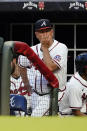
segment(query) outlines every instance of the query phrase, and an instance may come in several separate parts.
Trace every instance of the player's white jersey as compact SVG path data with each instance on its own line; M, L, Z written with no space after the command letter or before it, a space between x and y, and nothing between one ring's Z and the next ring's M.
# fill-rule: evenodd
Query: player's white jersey
M87 112L86 109L87 93L87 81L84 80L78 73L79 72L75 73L75 75L71 77L71 80L70 78L69 83L68 81L66 85L66 89L63 94L63 95L60 100L59 103L59 110L61 114L72 114L72 109L80 109L81 112Z
M11 76L10 79L10 93L13 94L25 95L29 95L27 91L26 87L24 87L24 83L22 82L22 78L20 77L17 79L16 79Z
M11 76L10 79L10 93L13 94L19 94L20 96L20 93L19 88L25 85L23 83L21 77L17 78L19 79L16 79Z
M24 96L27 100L27 108L29 108L31 104L31 100L30 91L29 93L26 87L25 87L21 77L20 77L17 79L16 79L11 76L10 79L10 94L16 94Z
M11 76L10 79L10 94L16 94L26 96L24 97L30 96L30 94L27 89L24 85L23 81L22 80L21 76L17 79L16 79Z
M54 42L50 48L49 49L50 57L51 55L52 59L55 63L60 69L61 70L56 70L54 73L57 78L58 78L59 82L59 89L62 90L64 89L67 77L67 54L68 50L66 46L66 45L63 44L55 40L54 41ZM32 67L32 69L30 71L29 78L30 82L33 86L34 89L38 91L38 92L44 94L42 93L47 93L49 92L49 88L47 88L48 81L44 78L44 77L39 71L34 68L36 67ZM43 52L41 50L41 43L36 45L32 47L31 47L34 51L39 57L42 61L43 59ZM25 59L27 58L23 56L20 56L18 62L20 66L29 67L31 65L29 61ZM32 79L30 78L31 76L32 78Z

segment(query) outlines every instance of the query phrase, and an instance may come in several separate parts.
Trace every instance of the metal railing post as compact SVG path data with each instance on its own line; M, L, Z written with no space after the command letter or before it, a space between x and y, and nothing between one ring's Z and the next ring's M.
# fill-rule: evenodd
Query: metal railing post
M52 93L52 106L51 104L52 110L52 116L56 116L58 112L58 88L53 88Z
M54 88L50 87L52 88L50 96L50 106L49 115L52 116L56 116L58 113L58 88Z
M10 115L10 105L9 107L10 101L10 82L11 68L11 62L13 55L12 49L14 45L15 44L11 41L7 41L9 42L5 42L3 47L3 51L2 54L3 52L2 61L2 65L1 80L1 115Z
M2 66L1 68L2 60L2 50L4 42L4 40L1 36L0 39L0 115L1 113L1 78Z

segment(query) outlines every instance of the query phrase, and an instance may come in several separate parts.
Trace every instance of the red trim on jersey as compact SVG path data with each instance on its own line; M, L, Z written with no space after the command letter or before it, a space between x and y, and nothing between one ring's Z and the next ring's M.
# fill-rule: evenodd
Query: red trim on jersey
M59 103L61 101L65 93L63 92L62 96L61 97L58 101Z
M39 57L38 49L38 45L36 45L37 56L38 55Z
M9 81L14 85L14 86L16 90L16 85L13 81Z
M79 79L74 76L73 77L80 82L83 86L87 88L87 86L82 83Z
M57 64L60 69L61 69L61 67L58 62L53 59L53 61Z
M59 63L53 59L53 61L57 64L60 69L61 69L61 67ZM49 51L50 53L59 43L59 42Z
M10 94L15 94L22 95L23 96L27 94L29 96L30 96L30 92L27 91L27 87L24 87L22 86L23 82L21 80L21 82L18 89L16 88L16 84L12 81L10 81L14 86L15 89L14 90L10 89Z
M49 112L49 109L47 109L47 111L42 115L45 116L47 115L45 114Z
M59 89L60 92L62 92L66 90L66 85L65 88L63 90Z
M49 52L53 50L59 43L59 42L49 51Z

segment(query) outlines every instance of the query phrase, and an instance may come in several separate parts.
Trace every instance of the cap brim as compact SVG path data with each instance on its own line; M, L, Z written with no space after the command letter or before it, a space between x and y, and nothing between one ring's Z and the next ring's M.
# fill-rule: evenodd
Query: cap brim
M52 27L42 27L44 28L36 29L36 31L39 31L47 29L52 29Z

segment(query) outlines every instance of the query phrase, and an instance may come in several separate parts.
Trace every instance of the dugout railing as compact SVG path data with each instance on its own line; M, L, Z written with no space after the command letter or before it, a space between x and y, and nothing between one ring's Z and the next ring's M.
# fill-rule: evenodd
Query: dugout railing
M2 51L2 65L1 80L1 107L0 105L1 109L1 115L10 115L10 105L9 107L10 103L10 81L11 67L11 62L13 55L12 51L13 45L12 43L6 44L4 43Z
M1 67L2 61L2 51L4 40L1 36L0 38L0 106L1 104L1 78L2 66ZM0 115L1 113L1 105L0 107Z
M1 93L0 91L1 97L1 101L0 105L1 109L1 113L0 114L3 115L10 115L10 105L9 107L10 99L10 83L11 67L11 62L13 58L14 53L17 53L14 51L15 43L14 41L7 41L9 42L5 42L3 45L2 51L1 51L3 55L2 56L2 64L1 79ZM47 74L48 80L51 84L51 86L54 86L52 87L51 98L50 115L52 116L57 115L58 103L58 82L55 76L53 75L53 76L52 80ZM56 80L56 85L55 82L53 80L54 77L54 80ZM51 73L49 70L47 71L50 73ZM21 46L22 45L18 46L21 47ZM52 75L52 74L54 73L50 74Z

